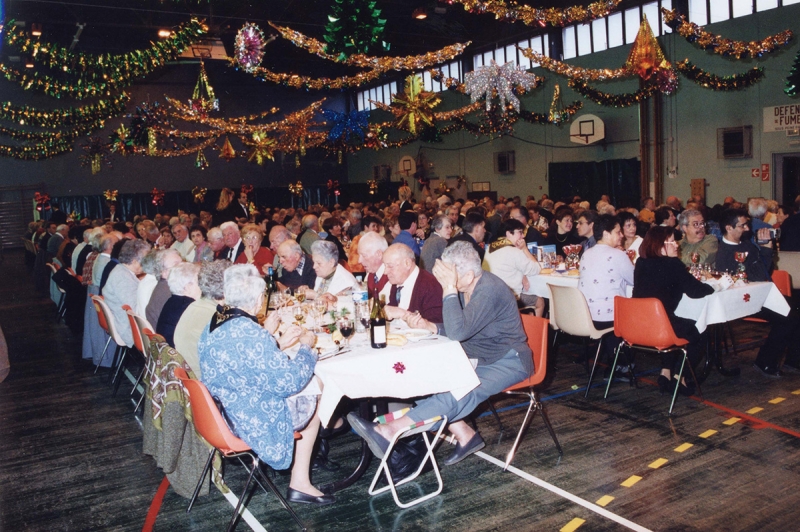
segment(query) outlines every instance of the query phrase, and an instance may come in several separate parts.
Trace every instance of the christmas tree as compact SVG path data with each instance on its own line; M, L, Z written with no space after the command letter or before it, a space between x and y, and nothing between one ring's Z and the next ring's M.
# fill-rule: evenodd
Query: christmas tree
M343 60L353 54L374 52L380 49L388 50L388 44L380 40L387 20L379 18L381 11L375 7L377 2L373 0L333 0L333 14L328 16L329 21L324 38L327 43L326 52L332 55L338 55L339 59Z
M800 87L800 52L798 52L791 70L789 75L787 79L786 87L784 90L787 95L792 96L796 96Z

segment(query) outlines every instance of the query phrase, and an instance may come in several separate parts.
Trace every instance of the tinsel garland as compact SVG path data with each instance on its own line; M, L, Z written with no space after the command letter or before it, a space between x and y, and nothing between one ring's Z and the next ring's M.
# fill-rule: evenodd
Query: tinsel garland
M39 160L51 158L64 153L72 151L73 147L70 141L63 139L58 139L24 146L14 146L0 145L0 157L9 157L24 160Z
M103 128L104 121L97 121L86 124L81 124L70 130L48 131L35 132L3 127L0 125L0 136L6 136L21 141L53 141L58 139L71 140L86 135L95 130Z
M587 82L577 79L570 79L567 84L574 90L586 98L600 105L618 107L628 107L634 105L651 97L657 90L657 86L653 84L649 84L633 93L625 94L611 94L602 92L594 88L589 86Z
M333 13L328 16L328 22L325 27L326 32L324 38L327 43L326 50L327 54L336 55L343 59L353 54L374 52L380 49L388 50L388 45L381 40L385 28L386 20L380 17L381 10L376 8L376 0L335 0L332 4Z
M786 86L784 90L785 94L791 97L797 95L800 84L800 51L796 56L789 75L786 82Z
M60 109L45 109L26 106L17 106L10 102L0 102L0 120L6 120L18 123L22 125L56 128L72 125L93 123L107 119L122 113L131 98L123 92L107 100L101 100L94 104L75 108L71 107Z
M4 76L7 80L17 84L25 90L34 89L43 91L47 95L57 98L67 96L78 100L95 97L110 96L112 87L106 82L85 81L81 78L74 82L61 82L50 76L34 72L30 74L21 72L4 64L0 63L0 75Z
M754 85L762 80L765 74L763 68L759 67L755 67L743 73L723 77L711 74L700 68L694 65L687 59L676 64L675 67L678 71L690 80L705 88L709 88L716 91L730 91L744 89Z
M529 48L517 48L526 57L533 62L537 63L544 69L569 78L581 79L585 81L603 81L626 78L635 75L625 67L615 69L590 69L570 65L536 52Z
M687 21L686 17L675 10L669 10L663 7L661 10L664 21L668 26L685 38L688 42L693 43L706 50L710 50L719 55L734 57L738 59L749 57L757 58L777 50L789 44L793 38L793 32L789 29L756 42L736 41L708 33L696 24Z
M42 42L25 34L11 22L6 25L5 43L31 56L35 63L79 77L85 82L102 80L111 87L121 88L130 85L135 78L145 76L179 56L182 52L206 34L209 28L202 22L192 18L190 22L183 24L167 38L151 44L149 48L134 51L123 54L91 54L70 52L68 48L55 43Z
M558 26L563 26L574 23L585 22L606 16L617 8L622 0L601 0L590 4L586 7L580 6L572 6L564 9L552 8L538 8L514 2L506 2L502 0L448 0L449 3L457 3L462 4L465 10L479 14L486 13L494 14L496 19L506 22L522 22L528 26L543 27L547 25Z

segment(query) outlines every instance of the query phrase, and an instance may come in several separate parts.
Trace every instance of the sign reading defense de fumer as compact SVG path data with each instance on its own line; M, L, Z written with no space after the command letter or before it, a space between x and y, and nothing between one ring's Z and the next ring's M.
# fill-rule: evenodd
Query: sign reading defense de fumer
M785 105L769 107L764 107L763 126L763 132L772 132L783 131L800 127L800 104Z

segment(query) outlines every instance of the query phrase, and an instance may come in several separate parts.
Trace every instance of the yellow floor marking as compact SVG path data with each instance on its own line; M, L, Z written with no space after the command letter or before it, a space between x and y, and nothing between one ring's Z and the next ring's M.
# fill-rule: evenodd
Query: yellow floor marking
M596 501L596 505L603 507L607 506L610 502L614 500L614 496L605 495Z
M656 469L660 468L662 466L668 462L668 460L664 458L659 458L653 462L648 465L649 468Z
M689 443L684 443L674 449L674 451L680 453L684 452L693 446L693 444Z
M769 401L768 402L772 404L777 404L784 401L786 399L782 397L778 397Z
M746 413L751 414L755 414L763 410L763 408L759 407L755 407L746 411Z
M641 480L643 478L636 475L633 475L630 477L621 484L621 486L626 487L631 487Z
M736 423L742 419L737 417L736 417L732 417L723 422L723 424L728 425L732 425Z
M560 529L560 532L573 532L581 526L586 521L577 517L572 520L566 525Z
M708 438L713 435L717 433L717 431L712 429L710 429L700 434L699 435L700 438Z
M799 389L797 390L796 390L792 392L790 392L794 395L800 395L800 389Z

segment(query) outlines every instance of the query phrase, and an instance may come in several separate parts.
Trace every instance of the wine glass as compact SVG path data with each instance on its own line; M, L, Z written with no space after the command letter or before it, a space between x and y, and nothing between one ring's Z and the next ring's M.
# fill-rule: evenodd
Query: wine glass
M327 304L324 300L317 298L313 303L313 309L318 329L321 333L323 325L323 319L327 310Z
M306 299L306 295L304 291L300 290L296 292L295 297L296 298L298 302L302 304L305 300Z
M746 268L744 264L749 252L735 252L734 255L735 261L739 263L737 270L737 277L740 279L745 280L747 279Z
M352 335L354 331L354 325L352 319L347 317L343 317L338 320L337 324L338 328L342 335L345 340L345 347L349 346L349 339Z
M296 305L294 309L294 318L298 325L303 325L305 321L305 308L301 305Z

